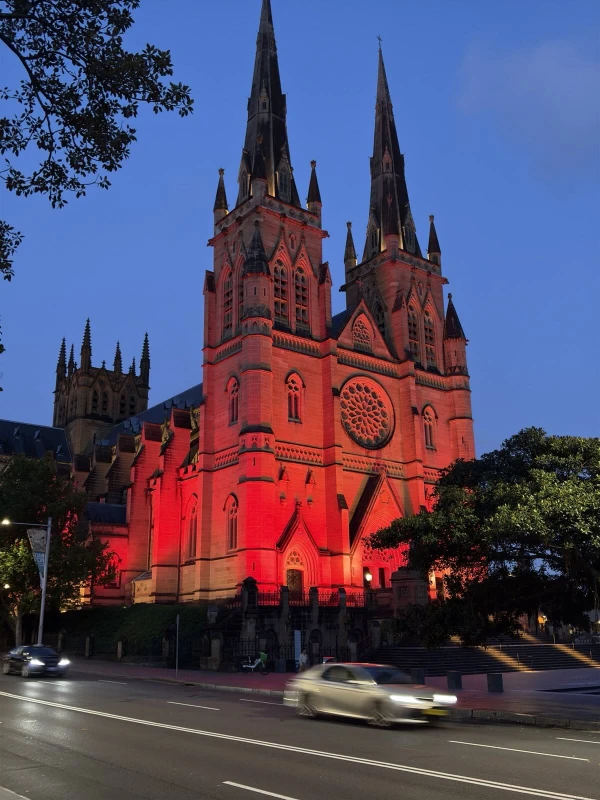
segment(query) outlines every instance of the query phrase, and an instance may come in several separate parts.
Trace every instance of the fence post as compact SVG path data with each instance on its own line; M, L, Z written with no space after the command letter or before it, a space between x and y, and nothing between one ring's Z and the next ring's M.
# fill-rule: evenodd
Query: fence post
M123 644L121 640L120 639L117 643L117 661L121 661L123 654Z
M309 592L309 596L311 611L311 622L313 626L318 625L319 610L318 593L318 587L310 587Z

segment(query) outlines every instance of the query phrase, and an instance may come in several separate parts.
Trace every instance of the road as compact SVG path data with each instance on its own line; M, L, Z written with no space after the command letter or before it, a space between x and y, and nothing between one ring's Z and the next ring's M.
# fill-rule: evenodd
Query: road
M410 800L479 800L527 797L600 799L600 733L511 726L451 725L437 729L415 724L389 731L341 720L301 720L275 698L230 692L211 692L192 687L132 680L113 681L76 673L66 680L24 680L17 676L0 676L0 800L16 800L15 793L29 800L106 800L136 798L151 800L258 800L271 797L286 800L388 800L395 797Z

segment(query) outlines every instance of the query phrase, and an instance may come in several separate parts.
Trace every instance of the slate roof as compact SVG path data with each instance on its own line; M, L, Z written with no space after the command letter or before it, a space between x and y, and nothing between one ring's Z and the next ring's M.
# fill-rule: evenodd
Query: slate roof
M88 502L86 508L86 516L89 521L99 523L117 524L126 525L126 505L122 504L116 504L96 502Z
M55 460L59 463L72 463L72 458L65 432L62 428L4 420L0 420L0 455L23 455L34 458L42 458L47 452L51 452Z
M337 338L356 309L346 309L332 317L330 331L332 338Z
M115 445L120 434L139 434L143 422L161 424L169 417L172 408L183 410L199 406L203 397L203 384L200 383L162 402L131 418L120 423L110 430L102 440L96 444Z

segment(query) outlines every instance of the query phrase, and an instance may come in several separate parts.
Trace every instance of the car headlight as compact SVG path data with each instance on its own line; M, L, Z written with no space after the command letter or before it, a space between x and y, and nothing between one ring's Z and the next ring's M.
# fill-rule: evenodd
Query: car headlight
M44 666L44 662L36 658L32 658L28 663L32 666Z
M409 704L422 704L423 702L422 700L414 696L406 695L391 695L390 698L393 701L397 702L401 702Z
M59 662L58 666L60 667L64 667L70 665L70 660L65 658L62 658Z
M436 703L455 704L457 701L457 697L453 695L441 694L433 694L433 701Z

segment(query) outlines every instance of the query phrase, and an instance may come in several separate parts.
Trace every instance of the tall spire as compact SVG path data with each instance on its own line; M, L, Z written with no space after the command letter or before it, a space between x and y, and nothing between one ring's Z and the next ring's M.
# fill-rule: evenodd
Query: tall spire
M215 223L224 217L228 212L228 206L224 181L224 168L219 168L219 177L213 212L214 210Z
M148 334L146 332L144 339L140 364L140 376L142 379L144 386L149 386L150 359L149 342ZM135 366L134 368L134 374L135 372Z
M441 265L441 251L434 222L434 215L429 215L430 226L428 248L427 252L429 261L438 265Z
M130 374L134 377L136 376L136 364L135 355L132 360L132 363L129 370Z
M66 341L63 337L61 344L58 357L56 373L57 373L57 380L66 376L67 367L66 354Z
M120 345L119 341L117 341L114 359L114 372L118 374L122 374L122 357L121 352Z
M81 358L81 369L86 373L91 367L91 358L92 354L91 341L91 331L89 317L86 321L80 356Z
M421 257L421 253L410 208L404 169L404 156L401 154L382 51L380 46L379 55L373 156L371 160L371 187L369 220L363 262L369 259L385 248L385 236L394 235L398 237L400 248Z
M270 0L262 0L262 4L251 93L248 103L248 121L238 180L239 186L237 206L248 199L251 193L251 181L258 171L264 171L268 194L282 201L299 207L300 203L290 161L286 124L286 96L282 93ZM264 159L264 164L257 164L257 159Z
M70 350L69 360L68 365L68 375L71 376L77 367L74 357L74 346L72 343Z
M454 305L452 299L452 294L448 294L448 303L444 328L444 340L457 339L467 341L464 332Z
M352 230L352 223L347 221L347 230L346 243L344 257L344 262L346 270L347 271L357 265L357 256L353 239Z

